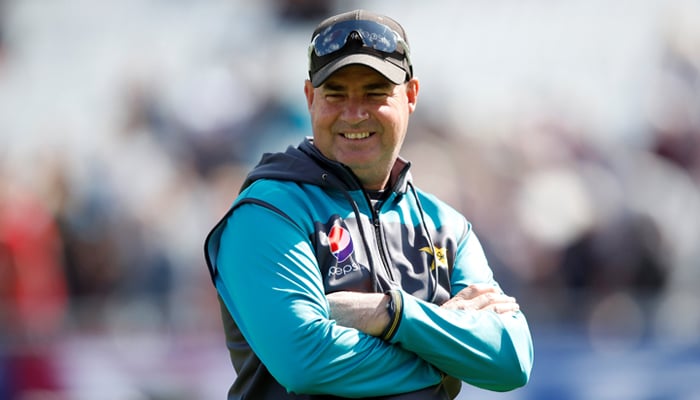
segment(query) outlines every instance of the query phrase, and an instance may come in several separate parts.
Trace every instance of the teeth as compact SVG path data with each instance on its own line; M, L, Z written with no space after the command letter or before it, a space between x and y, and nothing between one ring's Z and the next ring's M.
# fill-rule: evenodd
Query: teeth
M370 136L370 132L357 132L355 133L345 133L344 136L345 138L353 140L362 139L366 138Z

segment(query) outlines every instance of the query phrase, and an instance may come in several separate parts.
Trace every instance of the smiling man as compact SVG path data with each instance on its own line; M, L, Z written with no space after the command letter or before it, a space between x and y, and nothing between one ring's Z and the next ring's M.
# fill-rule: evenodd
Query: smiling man
M328 159L339 162L350 168L359 179L365 189L378 190L385 188L407 131L409 116L415 108L419 87L418 80L414 78L404 84L396 85L375 70L363 65L349 65L336 72L316 88L311 81L306 81L305 92L310 112L315 146Z
M474 230L466 218L442 201L413 185L409 163L399 155L419 94L419 80L414 76L405 29L391 18L358 9L326 19L313 32L309 49L309 76L304 88L314 136L285 152L265 155L250 173L232 207L210 233L205 242L205 257L220 299L227 344L237 376L229 392L228 399L454 399L463 382L494 391L509 391L527 383L533 362L532 342L526 319L515 299L505 294L495 280Z

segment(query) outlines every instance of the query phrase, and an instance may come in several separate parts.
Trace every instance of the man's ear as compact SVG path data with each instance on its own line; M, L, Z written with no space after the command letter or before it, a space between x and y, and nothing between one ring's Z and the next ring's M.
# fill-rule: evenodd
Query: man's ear
M307 101L307 108L310 109L313 102L314 94L314 88L310 80L307 79L305 82L304 89L305 96Z
M409 111L411 114L415 109L416 105L420 86L418 79L414 77L409 80L406 84L406 93L408 101Z

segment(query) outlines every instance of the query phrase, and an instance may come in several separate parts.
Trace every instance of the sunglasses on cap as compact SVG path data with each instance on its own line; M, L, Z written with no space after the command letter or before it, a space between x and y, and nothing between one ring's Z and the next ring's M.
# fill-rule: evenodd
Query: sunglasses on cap
M410 66L409 49L408 44L403 40L397 32L387 26L377 22L365 20L353 20L349 21L342 21L332 25L320 32L313 38L309 47L309 56L314 52L319 57L326 56L343 48L347 42L352 32L356 32L362 40L364 46L385 53L394 53L398 51L407 60Z

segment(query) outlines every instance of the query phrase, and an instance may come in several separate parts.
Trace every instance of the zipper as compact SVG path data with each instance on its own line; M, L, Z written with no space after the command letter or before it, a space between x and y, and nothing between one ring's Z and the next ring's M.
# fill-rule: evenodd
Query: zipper
M382 238L381 229L381 225L379 217L379 213L377 209L373 206L371 201L365 192L367 200L371 210L372 222L374 229L375 242L377 243L377 247L380 254L381 262L391 281L394 281L394 277L389 264L386 254L386 249L384 241ZM380 202L382 203L378 203L378 208L382 208L384 201Z

